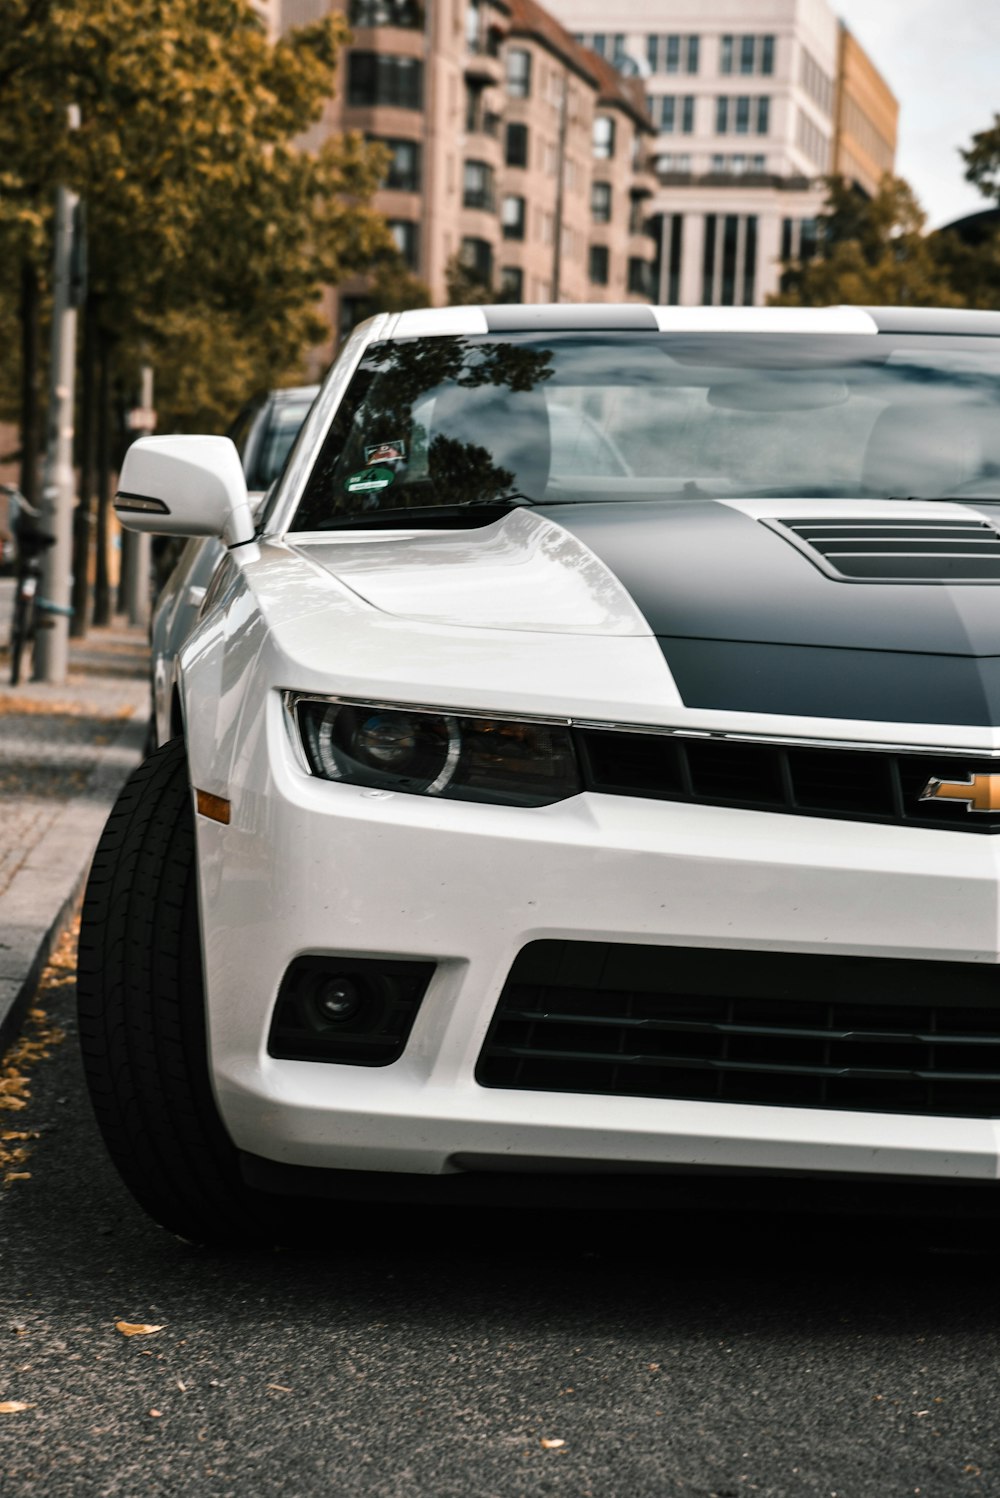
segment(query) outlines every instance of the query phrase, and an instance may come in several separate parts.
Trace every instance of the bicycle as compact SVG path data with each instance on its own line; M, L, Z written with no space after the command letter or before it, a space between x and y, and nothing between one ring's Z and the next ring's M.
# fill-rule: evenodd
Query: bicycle
M34 641L37 614L50 611L51 607L37 595L42 571L42 553L54 543L55 538L39 531L20 527L17 537L18 551L18 568L11 633L11 685L16 686L20 683L22 659L26 646Z

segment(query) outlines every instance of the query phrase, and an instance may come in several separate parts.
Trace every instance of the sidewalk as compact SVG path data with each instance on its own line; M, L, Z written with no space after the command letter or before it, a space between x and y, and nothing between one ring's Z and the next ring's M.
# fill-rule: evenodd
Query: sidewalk
M64 687L30 682L8 686L8 656L0 654L0 1026L0 1052L10 1043L47 957L82 891L92 854L108 812L126 776L141 759L147 731L149 702L148 653L145 631L120 623L92 631L85 641L70 641L70 672Z

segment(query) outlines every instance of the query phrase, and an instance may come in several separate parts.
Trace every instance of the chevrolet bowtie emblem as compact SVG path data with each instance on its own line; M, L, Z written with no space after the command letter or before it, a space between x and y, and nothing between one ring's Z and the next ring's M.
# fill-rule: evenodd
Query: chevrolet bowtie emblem
M928 781L920 796L920 801L939 800L964 802L968 812L987 813L1000 812L1000 774L974 774L965 780L945 780L933 778Z

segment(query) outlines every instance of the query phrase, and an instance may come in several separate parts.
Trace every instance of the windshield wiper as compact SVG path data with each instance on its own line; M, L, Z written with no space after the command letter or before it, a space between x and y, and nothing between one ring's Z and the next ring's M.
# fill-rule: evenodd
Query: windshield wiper
M967 496L946 496L892 495L886 497L891 501L926 503L953 503L966 504L973 506L984 503L1000 503L1000 493L993 495Z
M488 525L510 513L513 509L535 505L536 501L525 494L514 493L494 499L480 499L447 504L383 508L366 512L352 512L333 517L316 529L335 530L349 528L379 529L433 528L436 523L453 524L470 528Z

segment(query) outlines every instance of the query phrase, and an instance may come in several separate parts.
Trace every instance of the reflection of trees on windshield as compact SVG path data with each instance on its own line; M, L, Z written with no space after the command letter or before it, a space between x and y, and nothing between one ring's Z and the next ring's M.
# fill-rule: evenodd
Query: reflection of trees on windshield
M512 471L495 465L488 449L471 442L465 442L438 434L431 441L428 454L435 490L443 503L488 503L497 501L515 488L515 477Z
M322 527L338 514L440 504L494 501L523 485L508 454L536 390L540 415L545 415L541 387L552 375L552 351L505 342L477 342L463 338L441 337L375 345L355 375L351 394L339 411L312 474L296 520L297 529ZM351 494L345 483L368 466L367 451L392 443L402 444L404 457L384 464L393 476L383 489ZM429 404L433 396L428 431L414 415L415 407Z

